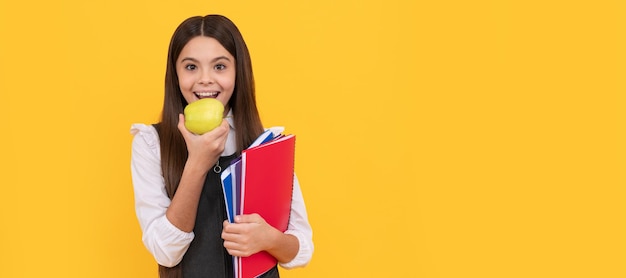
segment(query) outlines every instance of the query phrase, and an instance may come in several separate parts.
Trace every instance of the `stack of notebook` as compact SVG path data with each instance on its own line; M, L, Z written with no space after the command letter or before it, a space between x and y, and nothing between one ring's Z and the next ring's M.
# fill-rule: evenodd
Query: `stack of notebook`
M271 130L267 130L247 149L222 172L221 176L228 216L228 220L232 223L236 215L257 213L269 224L283 232L287 230L290 214L294 172L295 135L289 135L277 134ZM269 270L277 264L277 260L267 252L263 251L248 257L234 257L234 267L235 277L242 278L250 278L255 277Z

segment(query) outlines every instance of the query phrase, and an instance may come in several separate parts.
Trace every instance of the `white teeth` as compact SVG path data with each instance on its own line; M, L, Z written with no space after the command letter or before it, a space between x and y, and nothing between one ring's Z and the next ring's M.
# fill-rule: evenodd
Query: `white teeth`
M212 97L217 95L219 93L217 92L196 92L196 94L200 97Z

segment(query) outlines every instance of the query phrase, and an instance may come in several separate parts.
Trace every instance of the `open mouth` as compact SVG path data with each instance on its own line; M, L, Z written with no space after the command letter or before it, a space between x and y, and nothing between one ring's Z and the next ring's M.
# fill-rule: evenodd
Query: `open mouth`
M219 95L219 91L212 91L208 92L194 92L195 96L199 99L208 98L215 98Z

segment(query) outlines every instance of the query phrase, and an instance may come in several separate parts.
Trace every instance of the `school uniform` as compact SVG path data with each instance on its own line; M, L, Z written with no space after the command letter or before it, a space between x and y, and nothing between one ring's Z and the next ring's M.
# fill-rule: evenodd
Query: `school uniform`
M152 125L132 124L130 133L134 135L132 146L131 168L135 200L135 209L142 232L142 241L160 266L172 267L181 264L183 277L187 278L200 277L233 277L232 258L223 246L221 235L224 220L227 219L223 192L219 173L209 170L199 201L194 231L187 233L177 228L165 217L165 213L171 202L167 195L161 169L159 140L157 130ZM295 236L299 242L299 251L293 260L279 265L287 269L305 266L310 261L313 251L312 232L308 219L306 209L297 177L294 174L294 187L290 220L286 233ZM232 117L227 119L231 127L223 153L219 160L219 164L224 170L235 157L235 132ZM278 269L275 267L261 277L279 277Z

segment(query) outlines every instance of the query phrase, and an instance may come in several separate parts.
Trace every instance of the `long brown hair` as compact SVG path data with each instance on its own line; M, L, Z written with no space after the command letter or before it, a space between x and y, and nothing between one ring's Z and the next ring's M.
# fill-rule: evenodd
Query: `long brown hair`
M236 77L234 91L229 101L229 105L233 112L233 117L236 134L237 155L250 144L263 132L263 126L261 122L256 103L254 80L249 52L241 33L232 21L222 15L208 15L191 17L182 22L175 31L170 42L168 53L165 81L165 91L161 122L159 126L159 133L161 156L161 166L168 196L172 199L178 187L188 154L185 142L177 127L179 114L183 113L184 108L187 104L180 90L176 68L176 61L184 46L194 37L203 36L214 38L236 59ZM161 277L180 277L180 267L168 268L160 266L159 273Z

